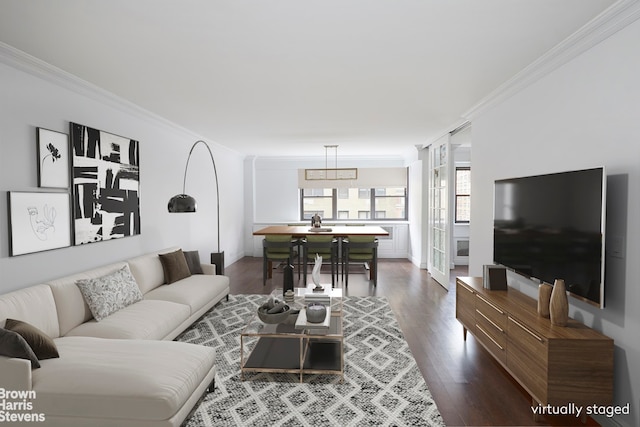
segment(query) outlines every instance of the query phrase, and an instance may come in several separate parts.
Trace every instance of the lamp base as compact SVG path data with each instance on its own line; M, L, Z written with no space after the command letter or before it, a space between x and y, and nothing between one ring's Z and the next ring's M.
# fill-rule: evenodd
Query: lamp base
M216 267L216 275L224 275L224 251L220 252L214 253L211 253L211 264L215 265Z

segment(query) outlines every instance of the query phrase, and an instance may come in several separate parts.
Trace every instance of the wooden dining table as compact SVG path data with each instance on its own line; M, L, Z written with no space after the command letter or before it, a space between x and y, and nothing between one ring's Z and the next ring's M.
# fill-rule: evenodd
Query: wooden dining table
M309 226L272 225L253 232L254 236L267 235L290 235L294 237L303 237L309 235L330 235L336 237L346 237L350 235L367 236L388 236L390 233L380 226L346 226L342 225L338 226L327 226L316 228Z

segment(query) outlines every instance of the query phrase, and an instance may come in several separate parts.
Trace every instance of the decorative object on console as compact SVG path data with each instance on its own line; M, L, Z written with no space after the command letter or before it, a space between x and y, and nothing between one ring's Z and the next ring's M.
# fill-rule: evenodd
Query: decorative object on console
M566 326L568 322L568 300L565 283L563 279L555 279L550 301L550 317L552 325L561 326Z
M224 251L220 251L220 197L217 170L215 161L211 150L208 144L202 140L198 140L192 146L189 152L185 168L183 183L183 189L182 193L171 197L168 203L168 211L171 213L195 213L197 209L197 203L195 198L185 193L187 173L190 160L195 147L201 143L205 146L209 154L213 167L215 181L216 197L217 242L217 252L211 253L211 263L216 265L216 274L220 275L224 275Z
M10 255L13 256L71 246L71 222L70 201L68 193L39 192L7 192L9 216L9 247Z
M76 245L126 237L140 234L139 165L139 141L119 136L78 124L70 123L71 144L73 155L73 179L75 238Z
M325 289L320 285L320 272L322 264L322 257L317 254L316 253L314 268L313 266L312 275L312 279L315 285L314 292L321 292Z
M37 168L38 172L38 186L52 188L69 188L70 163L69 148L69 139L67 134L62 133L38 127L37 130L37 140L38 162Z
M324 322L326 315L327 311L325 305L320 303L311 303L307 305L306 310L307 321L311 323L320 323Z
M484 268L483 285L486 289L493 290L502 290L506 291L508 289L507 285L506 268L502 266L496 265L485 265Z
M539 285L537 310L539 315L542 317L549 318L550 316L550 301L553 287L549 284L544 282Z

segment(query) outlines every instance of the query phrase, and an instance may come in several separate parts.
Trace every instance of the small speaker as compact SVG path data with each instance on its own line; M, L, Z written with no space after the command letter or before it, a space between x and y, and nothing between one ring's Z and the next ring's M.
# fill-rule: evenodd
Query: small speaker
M495 265L485 265L483 275L483 284L484 288L491 290L500 290L507 291L507 281L506 268L501 266Z

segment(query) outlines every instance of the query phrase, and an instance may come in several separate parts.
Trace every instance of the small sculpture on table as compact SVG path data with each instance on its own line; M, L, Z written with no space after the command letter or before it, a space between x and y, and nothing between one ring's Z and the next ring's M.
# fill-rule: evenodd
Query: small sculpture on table
M322 257L317 254L316 255L315 260L315 264L312 271L312 279L315 285L314 292L321 292L325 289L320 285L320 271L322 264Z
M311 219L311 221L312 227L316 228L320 228L322 220L320 216L319 216L317 212Z

